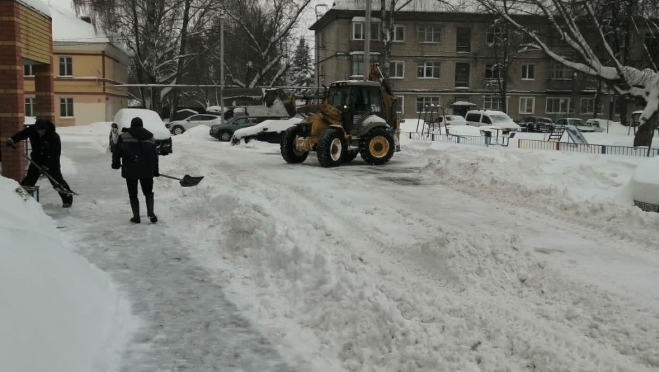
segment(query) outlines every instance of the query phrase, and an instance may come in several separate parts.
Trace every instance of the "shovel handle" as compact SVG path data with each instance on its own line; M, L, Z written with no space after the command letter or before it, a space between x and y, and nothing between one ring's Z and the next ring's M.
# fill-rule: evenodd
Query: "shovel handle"
M160 174L160 176L165 177L167 178L176 180L181 181L182 179L175 177L164 174Z

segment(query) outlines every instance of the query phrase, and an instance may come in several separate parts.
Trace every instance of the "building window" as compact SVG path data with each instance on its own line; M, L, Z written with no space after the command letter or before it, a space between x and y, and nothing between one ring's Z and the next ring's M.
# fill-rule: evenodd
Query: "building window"
M426 107L432 105L439 106L440 102L440 97L436 96L420 96L416 98L416 109L417 113L423 112L426 111L430 111L430 107Z
M500 110L501 106L501 98L498 96L485 96L484 99L483 108L487 110Z
M400 61L392 61L390 62L390 66L389 77L392 78L400 78L400 79L404 78L404 62Z
M491 28L487 30L486 35L486 43L489 44L494 44L496 40L502 37L504 33L503 29L496 27L498 28Z
M469 81L470 63L456 63L455 68L455 88L469 88Z
M486 80L496 80L500 78L500 70L497 65L493 64L486 64L485 77Z
M318 48L321 49L325 48L324 33L319 31L317 40Z
M364 54L353 54L350 56L351 60L351 75L364 75L365 69ZM371 53L371 57L370 62L378 61L379 54L377 54Z
M73 105L73 98L60 98L60 117L65 118L72 117L74 116Z
M573 73L570 68L556 61L552 60L550 63L549 75L550 79L557 80L571 80L573 77Z
M396 96L396 103L395 101L396 112L402 114L404 111L404 96Z
M563 113L567 113L570 106L570 98L556 97L548 97L546 100L546 113L550 114Z
M440 78L440 62L425 62L418 65L417 70L417 78Z
M393 28L393 32L392 39L393 42L404 42L405 38L405 29L404 25L396 24L395 24Z
M26 77L30 77L34 76L33 67L33 65L29 64L25 64L23 65L24 75Z
M352 40L365 40L365 22L352 22ZM370 40L379 40L379 36L380 32L379 27L379 22L371 22L371 31Z
M418 28L418 35L420 43L439 43L441 40L441 32L439 27L423 26Z
M526 64L522 65L522 80L535 80L535 65L531 64Z
M580 102L581 112L583 114L594 114L595 112L595 99L593 98L581 98Z
M34 98L25 98L24 101L24 115L27 116L34 116L35 100Z
M533 97L520 97L519 106L519 113L522 114L533 114L534 112L535 98Z
M470 52L471 42L471 29L469 28L458 27L457 29L456 52Z
M72 57L59 57L59 76L64 76L66 77L73 76L72 69Z

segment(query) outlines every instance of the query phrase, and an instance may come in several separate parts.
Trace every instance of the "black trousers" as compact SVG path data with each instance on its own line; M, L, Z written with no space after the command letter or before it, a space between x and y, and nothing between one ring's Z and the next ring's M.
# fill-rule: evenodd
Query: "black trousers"
M142 191L145 196L153 195L153 178L146 178L142 179L126 179L127 186L130 200L138 200L138 181L141 186Z
M27 173L25 177L21 182L21 186L35 186L41 175L41 171L37 167L30 163ZM70 191L70 188L68 184L64 179L60 169L58 168L54 168L47 171L50 176L65 189ZM67 194L59 193L63 203L71 203L73 198L72 196ZM49 178L48 179L53 186L53 187L57 187L54 181Z

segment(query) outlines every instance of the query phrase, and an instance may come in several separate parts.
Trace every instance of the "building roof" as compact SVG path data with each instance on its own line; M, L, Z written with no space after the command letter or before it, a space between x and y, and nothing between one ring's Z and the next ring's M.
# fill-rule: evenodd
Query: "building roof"
M73 8L73 4L71 0L47 0L52 19L53 41L58 42L85 43L109 43L110 41L106 35L101 30L97 30L90 22L80 19ZM39 0L30 0L34 2Z
M446 0L442 2L435 0L413 0L403 8L395 12L394 19L399 20L412 20L433 22L450 21L479 22L491 22L493 15L488 13L476 0ZM334 20L364 16L366 2L362 0L334 0L333 6L308 28L315 31L323 29ZM539 17L530 5L526 5L522 2L516 5L519 9L511 9L510 12L518 17ZM380 16L380 0L372 0L372 17ZM386 5L391 5L387 0Z

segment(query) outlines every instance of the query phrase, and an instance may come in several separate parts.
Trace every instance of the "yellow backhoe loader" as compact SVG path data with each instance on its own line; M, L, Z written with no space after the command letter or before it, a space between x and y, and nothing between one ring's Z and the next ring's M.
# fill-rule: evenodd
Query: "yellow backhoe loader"
M380 69L379 64L374 63L370 65L369 81L356 80L338 81L332 83L322 103L317 106L314 113L304 118L302 122L288 129L282 137L280 147L282 156L287 163L302 163L307 157L310 151L315 151L320 165L324 167L333 167L354 160L359 153L365 162L372 165L381 165L387 163L396 151L400 151L399 140L400 120L396 112L396 99L387 78Z

